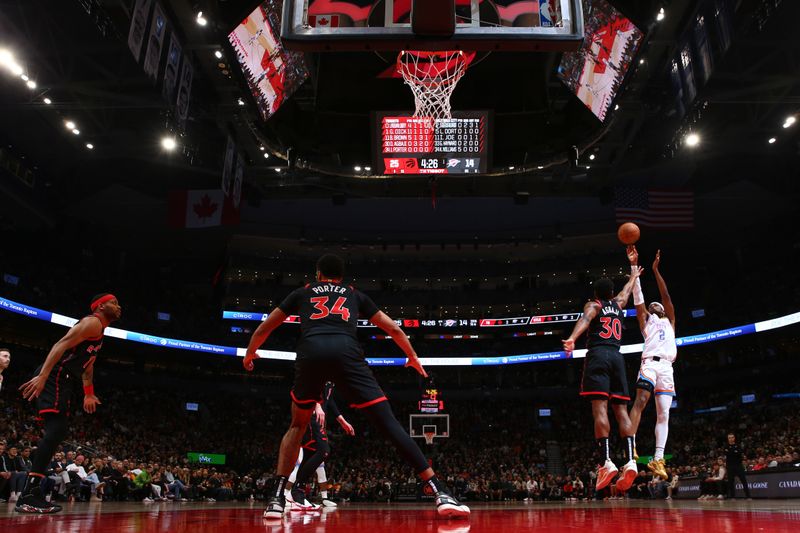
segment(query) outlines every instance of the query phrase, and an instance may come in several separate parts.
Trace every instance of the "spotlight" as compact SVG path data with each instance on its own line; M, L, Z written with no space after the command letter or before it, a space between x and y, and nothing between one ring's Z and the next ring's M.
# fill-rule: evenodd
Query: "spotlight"
M355 171L360 172L362 169L362 167L360 166L355 166L354 169Z
M76 135L78 135L80 134L80 130L76 128L74 128L73 130L72 128L72 133Z
M371 167L367 166L363 168L365 169L364 170L369 172L370 170L371 172Z
M585 165L585 169L589 170L590 168L591 170L591 166L587 165L586 167Z
M69 120L65 122L65 126L66 128L71 130L76 128L76 124L72 121L69 121Z
M773 137L768 140L769 145L770 144L773 144L778 140L774 137Z
M265 151L265 147L264 146L260 146L259 149L261 151Z
M196 21L198 25L203 26L203 27L207 25L207 19L203 17L203 13L201 10L197 15Z
M279 173L280 173L282 169L279 167L274 169L276 170L275 171Z
M514 170L515 168L515 166L510 166L509 165L508 170Z
M5 49L0 49L0 65L7 66L15 62L13 55L9 50Z
M161 139L161 145L165 150L170 151L174 151L177 146L177 142L174 137L166 136Z
M788 128L795 124L797 120L795 116L790 116L785 119L784 125L783 123L783 128Z
M237 104L240 106L244 106L245 104L245 102L240 98L237 99Z
M269 153L266 153L266 151L263 155L265 159L268 159L270 157Z
M701 140L699 135L695 133L690 133L692 134L688 134L685 138L685 144L690 147L695 147L700 144L700 140Z
M36 82L32 80L28 80L26 83L27 87L31 89L35 89L37 86Z
M94 149L94 145L91 143L87 143L86 146L87 149L92 150Z
M44 103L48 105L52 104L52 100L46 97L43 100Z
M218 50L214 52L215 57L219 59L221 59L223 56L222 52Z
M595 154L591 154L589 157L589 160L594 160L596 158Z
M28 75L22 74L20 77L22 80L27 82L29 79Z
M614 108L615 112L617 109L618 111L620 107L619 104L616 104Z
M661 8L658 13L656 17L656 20L660 22L660 21L664 20L665 16L665 12L664 8Z
M640 59L639 64L642 65L646 62L645 61L644 59Z
M544 169L544 166L537 166L537 169L540 170Z

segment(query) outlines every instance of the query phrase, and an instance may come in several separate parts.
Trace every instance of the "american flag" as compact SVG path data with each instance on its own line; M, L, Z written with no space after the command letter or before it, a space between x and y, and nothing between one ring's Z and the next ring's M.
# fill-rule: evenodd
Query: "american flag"
M691 229L694 225L694 200L693 193L688 191L651 189L625 188L617 188L615 192L615 213L617 223L632 222L640 225L665 229Z

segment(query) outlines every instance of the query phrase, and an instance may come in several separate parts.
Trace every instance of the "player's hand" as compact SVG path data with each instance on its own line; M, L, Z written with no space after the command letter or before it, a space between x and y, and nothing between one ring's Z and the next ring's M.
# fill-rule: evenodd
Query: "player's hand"
M247 371L254 371L254 361L261 357L254 351L252 352L247 352L242 364Z
M640 277L643 272L643 267L635 267L631 269L631 272L630 279L635 279L639 277Z
M658 271L658 270L660 263L660 249L658 249L653 264L653 268L654 272Z
M423 377L427 378L428 374L423 367L418 357L416 356L412 358L408 358L405 367L412 368Z
M95 413L97 405L100 405L101 403L97 396L90 395L84 397L83 408L85 412L90 414Z
M631 265L638 265L638 259L639 255L635 245L628 245L626 252Z
M32 402L35 398L39 397L45 386L48 377L39 374L27 382L20 386L19 390L22 391L22 397Z
M575 340L571 338L564 340L562 340L563 347L565 352L570 353L574 351L575 345Z
M319 403L315 403L314 414L320 427L325 427L326 416L324 411Z
M338 422L345 432L347 434L350 436L354 436L355 435L355 431L352 425L348 422L342 417L342 418L338 419Z

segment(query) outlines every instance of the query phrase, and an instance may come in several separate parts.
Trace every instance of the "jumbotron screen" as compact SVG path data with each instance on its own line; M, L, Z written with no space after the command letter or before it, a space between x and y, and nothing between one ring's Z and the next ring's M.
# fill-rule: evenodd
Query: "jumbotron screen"
M479 174L487 172L489 155L489 111L464 111L454 113L451 119L435 119L433 130L429 126L428 119L416 118L408 114L381 112L375 113L375 166L380 174L393 175L456 174Z

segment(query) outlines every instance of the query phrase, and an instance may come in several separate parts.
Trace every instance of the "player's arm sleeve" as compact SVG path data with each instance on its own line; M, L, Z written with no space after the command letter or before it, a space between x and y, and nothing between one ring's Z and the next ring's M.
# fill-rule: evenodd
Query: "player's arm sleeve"
M380 311L376 305L369 296L359 291L357 291L359 306L359 316L367 319L371 319Z
M341 414L336 403L332 395L325 401L323 408L328 418L337 419Z
M297 289L289 294L277 307L288 316L295 314L299 311L300 303L303 293L303 289Z

